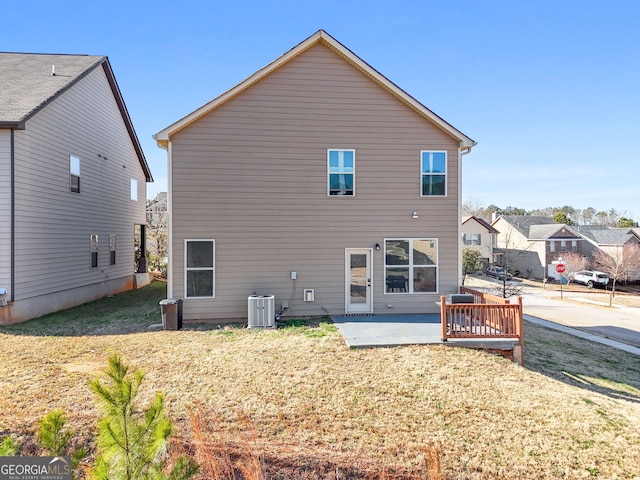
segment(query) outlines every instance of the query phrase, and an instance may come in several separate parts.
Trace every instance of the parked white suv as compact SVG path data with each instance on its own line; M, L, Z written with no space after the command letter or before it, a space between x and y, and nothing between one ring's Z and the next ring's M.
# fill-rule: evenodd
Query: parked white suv
M587 286L591 288L595 286L600 286L604 288L609 282L609 278L607 274L603 272L599 271L594 271L584 270L573 274L571 278L575 283L579 283Z

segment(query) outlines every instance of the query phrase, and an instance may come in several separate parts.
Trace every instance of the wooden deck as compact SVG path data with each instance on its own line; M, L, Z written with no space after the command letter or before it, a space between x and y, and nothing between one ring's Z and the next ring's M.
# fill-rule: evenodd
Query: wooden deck
M443 295L440 302L441 314L442 342L451 339L471 339L475 340L488 339L503 339L516 340L517 343L512 352L512 359L522 365L524 359L523 312L521 296L515 302L499 297L470 289L462 286L459 293L473 295L473 303L448 303Z

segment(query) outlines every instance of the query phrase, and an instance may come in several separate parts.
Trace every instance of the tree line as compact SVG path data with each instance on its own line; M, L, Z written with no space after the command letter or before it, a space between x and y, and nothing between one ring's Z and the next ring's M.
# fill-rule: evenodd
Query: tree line
M501 215L508 215L513 216L520 215L543 216L551 218L558 223L569 225L594 225L615 228L629 228L638 227L638 223L624 213L621 213L614 209L606 210L598 210L592 207L583 209L577 208L567 205L559 207L548 207L541 209L526 210L522 208L509 206L502 208L492 204L485 208L473 201L468 201L463 204L464 211L471 215L481 218L489 222L496 216Z

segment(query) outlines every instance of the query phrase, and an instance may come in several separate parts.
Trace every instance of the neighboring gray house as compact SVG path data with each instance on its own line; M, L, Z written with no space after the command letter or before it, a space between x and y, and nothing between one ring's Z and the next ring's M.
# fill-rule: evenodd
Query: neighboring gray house
M476 143L425 107L323 31L319 31L224 94L158 133L155 138L168 154L169 256L168 297L183 300L184 319L247 319L248 297L253 294L275 296L276 310L288 315L365 314L438 312L439 295L458 292L461 260L461 158Z
M151 175L107 58L103 56L0 53L0 209L0 290L7 293L0 298L0 324L15 323L134 287L134 230L144 239L146 182L151 181ZM138 275L138 282L148 282L147 275ZM139 270L145 272L144 255Z
M617 250L622 249L625 245L640 244L640 236L633 228L610 228L602 226L586 225L575 227L579 233L584 237L586 241L583 250L583 255L593 257L595 251L600 250L608 254L614 254Z
M463 247L467 247L474 248L479 250L486 265L496 262L493 249L496 242L496 236L499 232L483 219L472 215L462 217L462 239Z
M496 242L496 252L502 255L500 263L511 272L525 277L541 279L550 276L555 276L555 266L552 262L559 260L565 252L574 252L582 254L584 238L571 227L564 224L559 224L547 217L526 215L518 216L506 216L499 216L491 225L499 231Z
M601 226L585 225L576 228L585 239L583 250L583 254L589 257L593 260L597 251L601 251L615 258L621 258L620 255L626 255L624 247L628 245L640 245L640 233L632 228L609 228ZM628 280L637 281L640 277L640 273L633 268L628 273Z

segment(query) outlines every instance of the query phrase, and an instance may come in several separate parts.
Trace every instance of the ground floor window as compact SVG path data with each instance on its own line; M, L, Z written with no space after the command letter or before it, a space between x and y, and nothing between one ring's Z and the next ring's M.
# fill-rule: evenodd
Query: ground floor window
M215 240L185 240L185 293L187 298L215 298Z
M116 265L116 235L111 235L109 236L110 258L110 265Z
M385 293L430 293L437 292L437 268L438 262L437 239L386 239L385 244Z
M98 266L99 239L98 235L90 235L90 262L91 268L97 268Z

